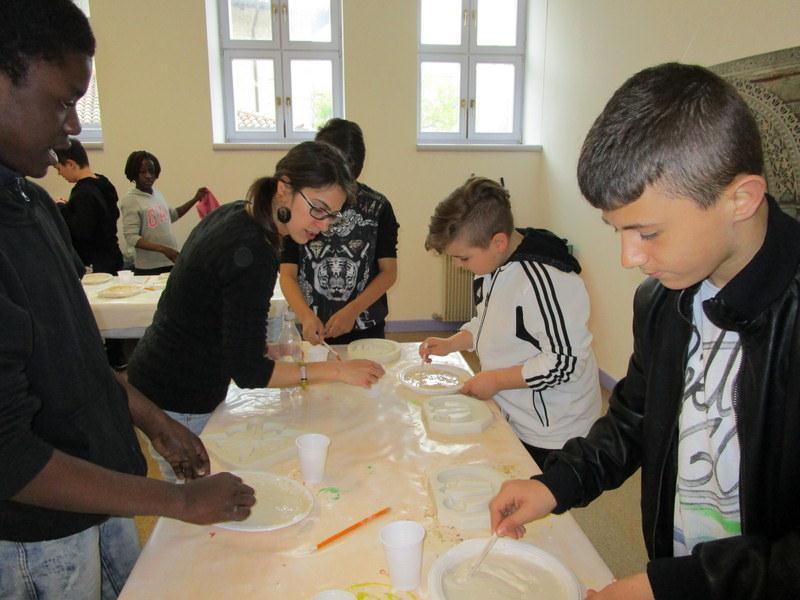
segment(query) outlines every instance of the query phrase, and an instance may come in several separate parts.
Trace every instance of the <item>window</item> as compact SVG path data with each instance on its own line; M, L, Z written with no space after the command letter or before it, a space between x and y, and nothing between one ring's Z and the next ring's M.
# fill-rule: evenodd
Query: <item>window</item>
M99 97L97 86L96 71L95 63L93 58L92 63L92 74L86 94L77 102L76 109L82 126L82 130L78 138L81 142L102 142L102 130ZM72 0L85 14L88 19L90 15L89 0Z
M224 119L224 141L229 142L270 142L293 141L313 138L318 128L330 118L343 115L341 52L341 0L218 0L222 84L221 88Z
M523 84L525 64L527 0L419 0L418 136L419 142L468 143L522 143Z

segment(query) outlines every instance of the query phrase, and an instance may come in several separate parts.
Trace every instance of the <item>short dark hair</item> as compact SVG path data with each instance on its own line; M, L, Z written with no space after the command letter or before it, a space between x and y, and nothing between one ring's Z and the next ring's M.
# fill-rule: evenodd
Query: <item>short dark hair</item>
M642 195L646 186L658 186L664 193L689 198L705 208L714 204L726 186L739 174L763 174L763 160L761 140L753 114L732 85L701 66L667 63L640 71L629 79L616 91L592 126L583 144L577 170L580 190L592 205L603 210L611 210L634 201Z
M252 183L247 194L247 200L252 203L254 219L264 228L266 236L273 244L277 244L278 236L272 214L272 200L277 188L277 181L282 180L294 190L305 188L323 188L336 185L342 188L346 195L347 201L351 201L355 197L356 187L343 153L334 146L323 142L307 141L295 146L276 164L274 176L262 177Z
M70 146L66 149L57 149L56 152L58 158L58 162L63 165L65 164L67 160L72 160L81 168L90 166L89 165L88 157L85 149L81 143L77 138L69 138Z
M433 250L439 253L444 252L447 246L458 238L463 239L469 246L484 248L488 247L493 236L499 233L511 234L515 226L508 191L500 184L490 179L482 177L471 177L436 206L429 225L429 231L425 243L426 250Z
M362 131L359 125L355 122L339 118L332 118L325 123L315 136L315 140L328 143L338 148L346 157L354 180L358 178L362 171L365 159L365 145Z
M18 85L26 77L31 60L42 60L52 63L62 63L68 54L78 54L92 57L95 51L95 40L88 21L82 11L70 0L1 0L0 5L0 72L6 74L14 85Z
M144 150L138 150L131 153L127 159L124 171L126 178L130 181L135 181L139 174L142 162L149 160L153 162L155 170L155 175L156 179L160 176L161 170L160 164L156 156L149 152Z

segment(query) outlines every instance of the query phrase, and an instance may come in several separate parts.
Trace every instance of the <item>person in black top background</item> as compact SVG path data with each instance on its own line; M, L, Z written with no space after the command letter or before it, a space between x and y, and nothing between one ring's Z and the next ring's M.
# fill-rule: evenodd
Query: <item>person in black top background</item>
M67 202L58 202L61 214L69 228L72 244L85 266L94 272L116 274L123 266L123 257L118 245L117 223L120 213L118 207L118 194L112 183L104 176L93 172L85 149L78 139L70 137L70 148L56 150L58 161L55 168L64 179L74 185ZM109 364L116 370L124 369L127 363L123 339L109 338L104 340Z
M123 266L123 257L118 245L117 232L117 224L120 214L118 206L118 194L112 183L104 176L93 172L85 149L79 140L71 137L69 149L56 150L58 161L55 167L61 177L74 185L67 202L59 203L61 213L70 231L73 245L84 264L95 272L115 274Z

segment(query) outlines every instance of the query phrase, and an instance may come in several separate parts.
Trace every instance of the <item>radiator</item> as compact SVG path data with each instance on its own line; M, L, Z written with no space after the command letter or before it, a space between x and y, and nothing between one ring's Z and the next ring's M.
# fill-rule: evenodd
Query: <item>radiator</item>
M464 322L470 320L474 314L474 305L472 289L473 275L470 271L457 267L450 256L444 254L443 259L444 291L444 308L442 320L447 321L460 321Z

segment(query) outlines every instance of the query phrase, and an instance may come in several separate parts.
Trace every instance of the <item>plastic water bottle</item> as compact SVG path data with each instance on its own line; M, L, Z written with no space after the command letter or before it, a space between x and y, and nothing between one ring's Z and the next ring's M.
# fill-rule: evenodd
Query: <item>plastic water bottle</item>
M295 324L295 314L291 311L286 311L283 316L283 323L278 343L278 359L282 362L301 362L303 358L302 339L298 330ZM291 400L300 397L301 393L299 386L281 388L281 400Z

